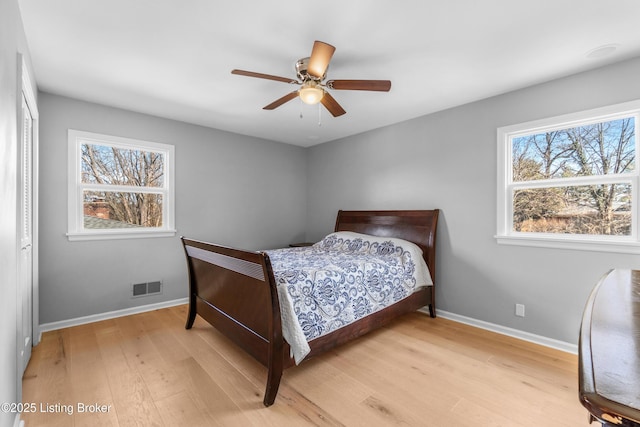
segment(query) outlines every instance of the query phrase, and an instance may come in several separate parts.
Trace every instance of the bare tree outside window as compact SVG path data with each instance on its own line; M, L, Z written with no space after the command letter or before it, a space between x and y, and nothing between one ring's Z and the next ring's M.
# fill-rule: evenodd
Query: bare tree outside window
M511 144L512 162L512 180L515 184L513 192L513 230L525 232L560 233L602 235L631 235L632 188L630 179L625 179L625 175L635 173L635 117L628 117L619 119L529 135L514 137Z
M88 184L90 188L83 191L83 207L86 228L163 227L163 193L156 190L164 187L165 158L162 153L123 148L112 146L83 143L81 147L81 179L83 184Z

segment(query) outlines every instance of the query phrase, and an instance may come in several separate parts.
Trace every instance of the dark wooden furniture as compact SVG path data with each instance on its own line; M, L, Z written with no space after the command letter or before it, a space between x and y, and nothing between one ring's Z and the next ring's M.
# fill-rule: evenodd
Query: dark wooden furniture
M288 344L283 338L278 295L270 261L267 253L245 251L184 238L182 240L187 260L189 276L189 311L186 328L191 329L197 313L260 362L268 368L266 391L263 402L266 407L274 403L283 370L295 364ZM423 251L434 285L420 289L407 298L369 316L309 342L311 350L307 359L378 328L401 315L428 306L431 317L435 317L435 270L436 232L439 209L410 211L339 211L334 231L352 231L376 236L401 238L417 244Z
M591 421L598 421L605 425L640 426L640 271L630 270L612 270L595 286L586 305L581 326L579 348L579 397L581 402L589 411Z

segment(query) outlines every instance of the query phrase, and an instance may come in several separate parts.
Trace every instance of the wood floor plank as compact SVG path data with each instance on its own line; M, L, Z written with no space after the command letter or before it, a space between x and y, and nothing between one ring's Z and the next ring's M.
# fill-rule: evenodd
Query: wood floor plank
M119 422L119 426L144 426L163 427L164 424L142 377L134 366L130 366L123 349L131 339L129 333L119 329L115 332L102 334L99 343L102 356L105 361L108 375L108 381Z
M212 419L209 413L197 407L189 393L184 391L174 394L161 400L157 404L162 417L167 426L211 427L220 425Z
M472 427L480 425L489 426L522 427L529 425L534 425L543 421L541 418L537 419L536 424L531 424L533 421L518 419L514 419L514 416L506 416L492 410L476 402L465 399L461 399L459 403L452 409L452 414L455 414L456 418L464 420L462 426L467 426Z
M111 391L108 381L108 377L92 324L79 327L69 334L69 380L72 385L71 394L67 396L67 404L75 406L73 417L76 426L118 426L117 416L111 398ZM106 411L100 410L106 406Z
M180 379L170 363L166 363L162 355L163 349L155 346L150 337L157 332L152 329L147 331L145 320L153 315L146 313L142 315L125 317L118 319L119 328L129 331L129 339L124 340L121 344L122 351L129 366L133 368L139 373L151 395L152 400L159 400L184 391Z
M348 345L345 351L339 351L336 357L329 361L338 365L340 370L357 377L371 388L378 391L384 390L391 394L407 395L411 397L416 396L429 400L439 407L451 407L458 402L458 396L451 394L447 387L440 387L440 384L434 384L434 380L439 380L439 375L447 374L443 381L451 380L451 371L456 368L451 362L451 357L430 360L425 356L429 353L429 349L422 349L418 352L407 353L406 348L395 348L391 352L389 347L384 344L385 331L380 331L369 337L365 337L357 342ZM406 356L410 360L401 360Z
M401 425L406 426L588 426L587 415L577 399L577 356L443 319L432 319L422 313L410 314L373 333L285 371L278 396L273 406L266 408L262 405L267 369L198 317L192 330L185 330L186 306L178 306L46 333L34 351L23 381L24 401L48 405L57 403L75 405L92 401L113 406L108 413L43 413L23 414L27 427L55 426L240 426L244 427L355 426Z
M239 410L238 406L234 402L211 378L207 373L192 357L177 364L176 369L181 379L185 382L185 387L188 391L186 395L195 406L195 410L207 416L210 426L245 426L252 425L250 420L243 411ZM190 423L188 424L183 423L174 425L193 425Z
M33 412L23 413L22 416L28 426L74 427L73 408L69 409L68 405L73 404L68 399L72 385L69 373L69 336L71 331L67 329L44 334L40 344L32 352L32 357L23 380L23 403L35 404L37 409ZM33 361L35 366L31 366Z
M148 336L160 353L165 362L170 364L182 361L191 357L189 350L181 345L172 332L178 332L182 333L185 329L184 328L182 316L176 317L171 310L156 310L149 313L148 320L145 321L145 326L152 322L158 328L149 331Z

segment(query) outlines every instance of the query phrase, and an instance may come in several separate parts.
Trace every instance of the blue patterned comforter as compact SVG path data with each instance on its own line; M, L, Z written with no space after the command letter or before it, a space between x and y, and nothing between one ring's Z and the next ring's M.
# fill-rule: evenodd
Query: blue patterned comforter
M422 256L422 251L413 243L399 239L378 237L349 232L337 232L329 235L311 247L279 249L266 251L270 258L278 289L281 311L284 337L290 345L297 364L310 352L308 341L326 334L388 306L408 296L419 288L432 284L428 268Z

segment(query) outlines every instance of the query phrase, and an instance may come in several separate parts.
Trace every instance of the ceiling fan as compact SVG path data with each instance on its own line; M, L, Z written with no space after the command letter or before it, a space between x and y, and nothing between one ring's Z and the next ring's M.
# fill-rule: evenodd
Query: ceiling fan
M299 96L303 102L311 105L321 103L335 118L347 113L326 89L340 90L389 91L392 83L388 80L331 80L325 81L327 68L335 50L335 46L315 40L310 57L299 59L295 64L298 80L284 77L236 69L232 70L232 74L278 81L300 86L300 88L280 98L263 108L267 110L272 110Z

